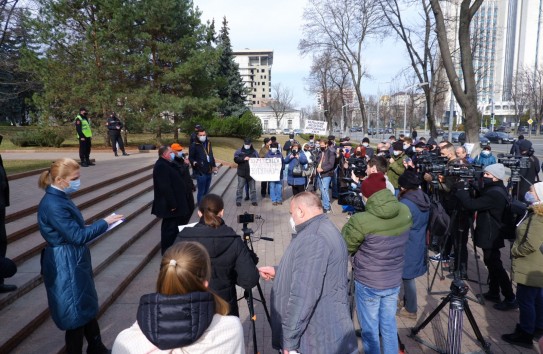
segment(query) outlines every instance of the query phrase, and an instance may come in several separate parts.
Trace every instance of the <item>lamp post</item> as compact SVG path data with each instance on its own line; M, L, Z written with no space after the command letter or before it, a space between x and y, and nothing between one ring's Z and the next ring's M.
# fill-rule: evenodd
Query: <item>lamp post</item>
M424 86L430 84L427 82L423 82L410 86L409 86L403 89L404 93L404 114L403 129L403 133L406 134L407 116L406 112L407 106L407 102L406 91L417 87Z
M349 105L349 103L348 103L342 106L342 114L341 125L340 129L342 133L343 136L345 132L344 133L343 127L344 129L344 124L347 118L346 114L347 110L344 108L348 107ZM344 110L345 109L345 112Z

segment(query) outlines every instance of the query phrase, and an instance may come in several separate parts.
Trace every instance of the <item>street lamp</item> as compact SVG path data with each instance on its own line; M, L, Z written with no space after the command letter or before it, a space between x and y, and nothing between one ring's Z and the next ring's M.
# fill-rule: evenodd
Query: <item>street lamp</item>
M342 133L342 135L344 135L344 131L343 130L344 124L347 118L346 115L346 109L344 113L344 108L348 107L350 104L348 103L342 106L342 114L341 125L340 129Z
M403 89L404 93L404 114L403 129L403 133L406 134L406 130L407 114L406 115L407 102L406 91L417 87L424 86L430 84L427 82L423 82L415 85L410 86Z

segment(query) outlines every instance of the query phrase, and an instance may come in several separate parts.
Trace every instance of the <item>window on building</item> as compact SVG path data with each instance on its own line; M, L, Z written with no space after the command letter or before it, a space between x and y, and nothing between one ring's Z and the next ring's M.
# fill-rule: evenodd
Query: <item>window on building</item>
M252 98L256 98L256 95L252 95Z
M293 128L292 125L292 120L287 120L287 123L288 129L292 129Z
M253 106L255 104L257 103L254 101L252 101Z
M261 72L264 73L265 71L265 69L261 69Z
M268 128L269 121L268 120L264 120L264 127L263 127L266 131Z
M266 85L266 81L265 83L263 80L262 85Z
M265 93L264 95L263 93L262 98L266 98Z
M267 90L264 88L262 88L262 91L265 92Z
M257 90L258 89L254 88L253 91L256 92Z

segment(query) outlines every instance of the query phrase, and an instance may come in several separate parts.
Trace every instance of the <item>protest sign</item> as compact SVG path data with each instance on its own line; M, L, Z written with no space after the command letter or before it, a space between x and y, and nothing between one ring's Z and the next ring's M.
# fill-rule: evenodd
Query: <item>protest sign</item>
M254 180L259 181L280 181L280 172L282 168L282 164L281 159L277 158L249 158L250 175Z
M305 130L304 128L304 133L308 134L327 135L327 122L323 121L311 120L307 120L306 123Z

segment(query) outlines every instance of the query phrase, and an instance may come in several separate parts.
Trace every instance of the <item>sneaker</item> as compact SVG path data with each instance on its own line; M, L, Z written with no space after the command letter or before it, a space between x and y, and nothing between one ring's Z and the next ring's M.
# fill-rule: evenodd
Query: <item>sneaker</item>
M483 298L487 301L496 303L500 303L501 302L501 298L499 294L494 294L490 292L487 292L482 294Z
M430 256L429 259L434 262L447 262L451 259L448 257L440 255L442 254L440 253L437 254L433 256Z
M258 203L257 202L253 202L252 205L253 206L258 206Z
M273 202L272 205L275 206L279 204L277 202Z
M533 336L528 333L524 331L517 325L514 333L501 335L503 336L500 337L506 342L515 345L521 346L527 348L533 348Z
M283 205L283 202L277 202L278 205Z
M0 284L0 293L4 293L11 292L17 290L17 286L16 285Z
M241 202L236 202L236 206L239 207L241 206Z
M494 304L494 308L501 311L507 311L517 309L519 308L518 302L517 302L516 298L512 300L505 300L499 303Z
M397 313L397 314L398 317L402 317L414 320L418 319L417 318L417 313L408 312L405 308L406 307L402 307Z
M125 152L123 152L122 156L128 156L131 155Z
M331 209L323 209L323 213L327 214L330 213L331 213Z

